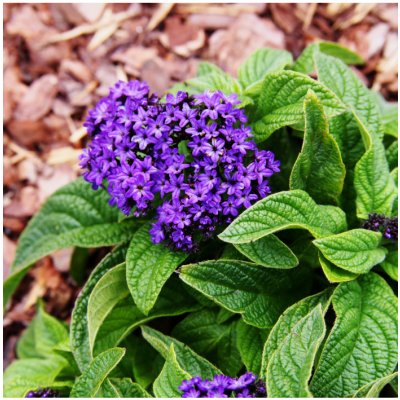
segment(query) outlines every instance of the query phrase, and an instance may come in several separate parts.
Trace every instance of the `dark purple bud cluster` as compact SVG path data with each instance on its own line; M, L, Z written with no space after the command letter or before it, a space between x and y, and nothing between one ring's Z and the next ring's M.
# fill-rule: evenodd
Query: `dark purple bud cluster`
M179 388L183 393L181 398L225 398L229 397L242 398L253 398L266 397L266 392L265 383L250 372L248 372L237 378L233 378L223 375L215 375L212 381L207 380L203 380L199 377L195 377L189 380L184 380Z
M55 398L60 397L59 392L56 391L49 388L45 388L41 389L40 388L35 391L31 391L26 394L25 398Z
M247 121L244 111L236 107L240 102L235 95L226 95L219 91L190 96L184 92L179 92L175 95L168 94L162 104L155 95L150 95L148 86L139 80L126 83L119 81L110 91L110 95L102 99L89 114L85 125L93 140L81 156L81 166L86 170L82 176L96 189L105 184L110 195L110 204L118 206L126 215L142 216L156 208L156 220L150 232L154 243L164 242L175 249L189 251L194 250L200 241L214 236L217 226L228 223L243 209L269 194L268 178L279 170L280 162L275 160L272 151L258 150L251 138L251 128L245 125Z
M381 232L385 238L390 240L397 241L398 239L398 216L392 218L386 217L383 215L379 215L374 213L369 215L369 219L362 224L362 228L374 231Z

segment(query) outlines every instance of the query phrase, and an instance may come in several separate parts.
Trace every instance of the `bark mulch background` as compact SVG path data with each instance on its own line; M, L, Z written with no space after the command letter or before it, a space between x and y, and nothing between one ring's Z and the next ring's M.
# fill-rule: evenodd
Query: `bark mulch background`
M324 4L178 4L172 5L142 4L5 4L4 9L4 93L3 123L4 129L4 176L3 277L7 277L19 236L29 220L52 193L78 176L77 157L87 139L82 124L88 110L119 79L142 79L148 82L152 90L161 94L174 83L193 76L199 60L212 61L233 75L244 59L257 49L266 46L290 50L297 57L306 45L318 39L330 40L343 44L363 56L367 63L355 70L368 86L380 91L387 100L397 100L398 81L397 38L397 4ZM68 273L73 251L67 248L39 261L24 280L14 297L4 319L4 367L13 360L16 341L33 316L37 299L44 298L47 311L68 322L74 301L80 289ZM90 255L89 264L91 269L102 254L98 249Z

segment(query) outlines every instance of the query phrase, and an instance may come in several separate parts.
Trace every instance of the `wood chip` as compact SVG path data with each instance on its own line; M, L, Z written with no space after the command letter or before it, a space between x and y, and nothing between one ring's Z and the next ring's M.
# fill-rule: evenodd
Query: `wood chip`
M174 3L161 3L156 10L149 21L146 27L146 31L149 32L153 31L167 16L170 12L174 6Z

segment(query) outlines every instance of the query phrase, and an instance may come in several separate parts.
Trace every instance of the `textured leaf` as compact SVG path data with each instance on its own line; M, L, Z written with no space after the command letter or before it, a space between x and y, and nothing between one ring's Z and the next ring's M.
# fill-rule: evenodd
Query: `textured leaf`
M381 264L381 265L384 270L393 280L398 281L398 251L396 246L393 246L393 248L390 248L388 253L385 259Z
M171 344L164 366L160 374L154 382L153 389L156 397L161 398L179 398L182 396L182 392L178 388L182 381L186 379L187 380L191 378L189 374L181 368L177 360L173 344Z
M238 74L239 81L245 90L245 93L252 93L250 94L258 93L261 89L262 81L268 73L269 73L284 69L288 65L290 65L293 61L292 55L288 51L268 48L263 48L258 50L257 50L239 67Z
M311 392L318 397L348 397L369 382L383 377L393 372L397 362L397 299L388 285L382 278L373 273L360 276L357 280L340 284L336 289L333 296L333 306L337 316L335 323L326 341L311 384Z
M239 371L243 365L236 343L236 325L237 321L232 321L220 324L217 320L218 316L218 310L202 310L196 313L192 313L176 325L172 332L172 336L186 344L197 353L206 358L222 370L226 374L230 376L235 376Z
M385 153L389 167L390 171L391 170L396 167L397 167L398 163L398 143L399 142L395 141L387 148Z
M193 87L199 92L206 90L219 90L227 94L236 93L240 93L241 91L240 84L233 78L229 75L222 71L215 71L190 79L186 81L187 84Z
M340 114L345 111L345 107L336 95L322 84L302 74L291 71L282 71L268 74L264 80L262 86L262 90L258 100L257 109L257 119L253 125L255 138L258 141L262 141L268 138L273 132L282 127L297 123L303 121L303 101L309 89L313 90L320 100L324 108L325 113L330 117Z
M124 356L125 350L121 348L114 348L106 351L95 357L88 367L76 381L71 391L70 397L88 397L90 398L95 397L103 382Z
M397 378L399 372L394 372L396 373L391 374L379 379L365 385L356 392L352 397L359 398L378 398L381 390L388 384Z
M170 250L162 244L156 245L152 243L149 233L149 225L145 224L136 232L132 239L127 253L126 262L126 277L129 289L137 307L145 314L148 314L154 305L163 286L175 269L187 258L187 254L180 252L174 252Z
M89 343L92 353L96 337L101 326L108 315L117 303L129 295L129 291L126 282L126 267L124 262L106 272L102 278L97 283L89 297L87 312L88 324Z
M192 376L200 376L204 379L212 379L214 375L221 374L221 371L207 360L197 354L185 344L171 337L165 335L147 326L141 326L143 336L166 360L167 358L171 344L173 344L177 360L180 366Z
M105 382L107 382L111 390L110 397L127 398L148 398L153 397L138 384L133 382L130 378L107 378Z
M285 397L289 398L306 397L312 397L308 388L308 384L317 350L323 339L325 334L325 325L321 305L319 305L295 324L289 333L279 345L275 352L271 355L267 370L267 390L269 397Z
M140 325L157 318L169 316L174 316L197 310L199 306L194 300L185 293L179 281L173 282L169 281L163 289L154 307L148 315L145 315L140 311L131 298L122 300L109 314L100 327L95 344L94 354L97 354L109 348L119 345L124 338Z
M294 191L281 192L271 195L266 198L259 201L246 210L229 225L219 236L221 240L231 243L247 243L258 239L280 230L289 229L307 229L314 237L322 237L345 230L346 226L344 212L337 208L329 206L318 206L306 192L299 190L292 190Z
M342 190L346 171L341 156L339 148L334 138L329 134L328 123L321 104L315 94L309 92L304 100L305 128L303 146L294 166L290 178L290 188L305 190L316 201L320 203L337 203L340 194Z
M319 249L326 259L335 265L348 271L355 273L366 273L374 266L378 264L384 260L387 250L379 245L382 237L381 233L363 229L355 229L346 232L319 239L313 241L314 245Z
M106 256L96 267L91 274L76 301L72 314L70 330L71 348L74 354L75 359L82 372L86 368L92 359L89 343L88 324L87 313L89 297L93 289L97 283L108 270L121 263L125 260L126 246L120 246Z
M338 267L333 264L329 261L319 252L319 261L321 265L323 271L328 280L332 283L345 282L358 278L358 274L353 273L346 270Z
M237 328L237 345L242 359L246 367L247 371L252 371L255 375L260 376L262 356L262 351L269 332L269 330L262 330L247 324L241 319L238 323Z
M270 270L252 263L230 260L219 260L217 261L206 261L182 267L180 277L183 281L230 311L243 314L244 321L259 328L270 328L276 321L284 309L298 298L307 288L303 282L307 280L302 269L284 270Z
M298 260L297 258L288 246L287 246L278 238L275 235L271 234L255 241L241 244L236 244L235 247L251 261L257 264L268 268L287 269L292 268L298 265Z
M392 102L387 102L379 92L373 92L377 106L380 112L383 126L383 131L387 134L392 136L396 138L398 137L398 103Z
M267 367L272 356L279 346L290 334L290 333L299 321L312 311L316 307L320 304L325 313L330 303L331 292L330 290L326 290L319 293L305 298L294 304L285 311L274 326L265 344L262 355L261 377L266 379Z
M26 271L22 272L39 259L58 249L75 246L84 247L98 247L114 245L129 240L132 234L136 221L128 219L118 223L119 209L109 206L107 192L103 190L94 191L89 184L82 179L78 179L60 189L49 198L39 212L32 218L19 240L15 259L11 269L12 274L5 284L11 288L7 290L7 295L10 295Z
M369 213L374 213L390 215L392 207L397 191L393 178L390 174L385 155L385 151L383 146L380 142L374 141L373 145L367 151L356 165L354 183L357 195L356 203L357 207L357 216L361 219L367 219Z
M216 65L212 63L204 61L202 61L198 63L197 70L197 76L202 76L207 75L213 73L219 74L223 76L227 75L226 74L223 70Z

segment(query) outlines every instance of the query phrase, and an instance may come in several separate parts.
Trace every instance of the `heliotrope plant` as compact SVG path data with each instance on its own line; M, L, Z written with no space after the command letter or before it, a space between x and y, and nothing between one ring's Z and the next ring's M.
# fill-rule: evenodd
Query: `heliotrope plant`
M71 277L80 281L90 247L113 247L91 273L76 301L69 326L46 313L42 305L16 346L17 359L4 372L4 397L372 397L397 395L397 298L394 293L397 282L397 104L387 103L378 94L368 90L347 65L363 62L356 54L333 43L323 42L308 46L295 62L286 50L259 49L239 68L237 80L210 63L200 63L197 77L173 87L163 98L151 93L145 81L118 82L87 117L88 143L80 159L83 177L57 191L30 222L21 237L10 277L4 282L5 305L32 263L60 248L76 247L71 267Z

